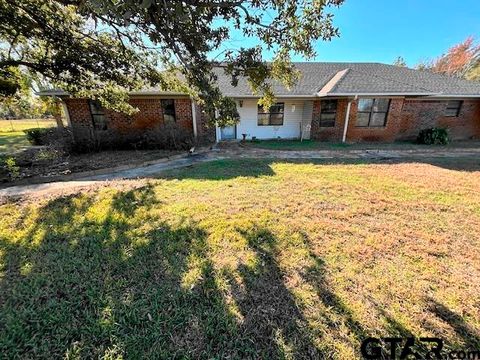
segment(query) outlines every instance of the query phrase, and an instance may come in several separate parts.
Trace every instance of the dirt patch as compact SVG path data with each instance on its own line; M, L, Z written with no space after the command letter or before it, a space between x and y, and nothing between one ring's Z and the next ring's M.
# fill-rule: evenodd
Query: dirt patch
M47 148L41 148L31 149L15 155L15 164L18 168L15 174L4 166L0 172L0 183L10 182L21 179L42 178L54 177L60 175L67 175L73 173L130 165L142 164L146 162L168 157L182 153L181 151L161 150L130 150L104 151L92 153L80 154L63 154L57 150L45 147ZM0 159L1 163L5 162Z

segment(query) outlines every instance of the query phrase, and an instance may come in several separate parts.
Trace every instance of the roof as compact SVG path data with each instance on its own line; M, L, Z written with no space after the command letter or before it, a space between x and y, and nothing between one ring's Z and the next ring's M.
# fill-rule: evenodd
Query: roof
M347 96L362 95L385 95L455 97L480 97L480 82L466 80L451 76L379 63L297 62L293 65L300 71L301 76L297 83L289 90L276 81L272 82L274 93L277 97ZM245 78L239 78L237 87L231 85L231 77L226 75L223 68L218 67L213 69L217 76L219 88L225 96L234 97L249 97L253 95ZM180 94L151 89L140 90L132 93L132 95L165 95ZM39 95L54 96L64 96L69 94L61 90L53 90L40 91Z
M382 95L443 96L480 96L480 82L470 81L451 76L379 63L341 63L319 62L298 62L293 64L302 76L293 88L287 89L278 82L273 82L273 88L276 96L320 96L373 95L377 94ZM214 70L218 77L218 84L224 95L233 97L252 96L251 91L245 79L240 78L237 87L231 85L229 76L225 75L221 67Z

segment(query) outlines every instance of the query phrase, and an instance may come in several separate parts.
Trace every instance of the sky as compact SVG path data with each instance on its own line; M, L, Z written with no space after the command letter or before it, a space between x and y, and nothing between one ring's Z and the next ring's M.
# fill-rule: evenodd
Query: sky
M451 46L464 40L467 36L472 35L480 42L480 0L351 0L347 0L340 8L333 11L336 16L334 22L340 30L340 37L334 39L330 42L317 42L315 47L318 54L314 61L377 62L392 63L398 56L402 56L411 68L420 61L437 57L443 53ZM234 38L230 44L244 46L255 45L255 39ZM294 56L293 61L306 61L301 56ZM271 59L271 54L265 52L265 59Z

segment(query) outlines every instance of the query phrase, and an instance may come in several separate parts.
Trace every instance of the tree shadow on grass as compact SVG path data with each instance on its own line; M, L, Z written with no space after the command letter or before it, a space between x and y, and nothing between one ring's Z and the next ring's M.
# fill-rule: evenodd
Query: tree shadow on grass
M229 280L233 288L233 295L237 305L244 318L240 328L241 336L252 340L252 346L253 353L242 353L240 357L247 357L271 359L284 358L307 359L313 359L325 357L314 343L312 331L297 304L295 298L285 284L284 275L275 257L276 240L273 234L264 228L251 232L240 231L255 254L257 259L257 265L252 268L241 264L238 270L241 280L241 284L231 276Z
M324 260L312 252L312 245L305 241L308 266L300 275L310 285L318 301L315 311L319 324L313 325L296 297L286 284L288 279L278 260L279 247L283 243L268 229L259 225L252 230L238 230L256 259L253 265L241 264L234 270L219 267L213 260L206 230L188 219L176 223L162 218L159 211L147 212L152 208L160 210L162 206L151 185L134 190L115 194L104 208L98 205L95 196L77 195L55 199L39 209L35 224L19 239L0 238L0 259L3 267L0 282L0 352L7 357L35 358L76 357L211 358L329 358L336 349L322 336L333 336L329 341L341 342L354 349L371 334L331 287L326 276L327 270ZM478 344L478 336L455 314L436 304L437 316L447 322L472 345ZM412 336L408 330L373 303L386 322L387 335ZM229 290L242 319L232 311L232 304L228 303ZM141 212L144 217L136 219Z
M112 357L139 358L283 358L290 354L297 358L320 358L325 355L314 344L313 334L285 283L282 272L275 258L275 237L266 230L245 234L249 246L255 253L260 264L256 269L241 265L236 271L243 280L245 287L233 283L235 302L245 320L240 321L226 301L226 289L218 287L222 280L234 278L227 272L220 271L212 260L205 230L188 220L173 224L159 217L149 219L150 227L144 228L142 223L133 221L139 208L162 207L152 188L146 187L114 195L104 208L94 196L74 195L56 199L39 208L35 224L17 241L0 237L0 254L3 276L0 280L0 350L6 357L39 358L77 357L84 358Z
M162 178L173 179L192 179L215 180L224 180L233 179L239 177L252 177L273 176L275 174L271 167L269 162L262 159L240 159L236 160L224 159L222 160L216 160L193 165L183 168L165 171L161 176Z
M0 238L0 251L4 275L0 280L0 352L8 357L54 358L67 356L89 358L108 356L142 357L146 358L201 357L213 353L222 354L222 344L235 329L235 323L225 306L223 297L216 284L212 264L208 259L205 232L193 224L181 224L173 226L156 218L154 229L142 234L140 224L132 224L129 220L139 206L154 205L157 201L148 187L114 195L111 205L100 218L90 218L88 213L96 199L84 196L71 196L54 200L40 208L37 222L22 241ZM200 260L195 269L199 279L192 289L182 286L184 274L192 268L192 258ZM134 241L131 233L136 231Z
M349 332L354 337L358 344L371 335L364 327L354 316L352 312L340 297L332 290L325 277L326 270L325 266L325 262L311 251L309 251L309 256L313 264L307 268L304 274L304 278L314 289L323 306L331 311L334 318L330 319L327 316L325 320L329 328L333 329L338 327L337 318L345 325Z
M470 347L473 349L480 349L480 335L479 331L473 328L459 315L444 305L435 300L431 298L427 298L426 301L430 312L439 319L450 326L465 345Z
M169 179L189 179L212 180L224 180L233 179L239 177L251 177L256 178L266 176L274 176L275 172L271 165L275 163L302 164L327 165L387 165L410 164L426 164L450 170L474 172L480 170L480 160L476 157L423 157L402 158L365 158L351 159L345 158L329 159L309 158L290 159L278 158L280 159L264 158L246 158L215 160L192 165L184 168L180 168L163 172L159 177Z

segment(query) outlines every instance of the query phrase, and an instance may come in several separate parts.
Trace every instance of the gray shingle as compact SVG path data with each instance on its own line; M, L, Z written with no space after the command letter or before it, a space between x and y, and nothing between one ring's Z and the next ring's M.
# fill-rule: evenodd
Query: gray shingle
M302 76L293 88L287 89L277 82L273 82L273 88L276 96L315 96L339 71L350 69L329 90L329 95L352 94L352 95L365 93L374 94L392 94L453 95L480 96L480 82L469 81L450 76L378 63L297 62L293 64L301 72ZM252 92L244 78L240 78L236 87L231 85L231 78L225 74L223 68L215 68L214 71L218 78L218 84L224 95L234 97L251 96ZM135 94L147 94L159 93L167 94L157 89L147 89L135 92ZM42 95L63 95L61 90L47 90L40 93Z
M480 83L440 74L436 74L425 71L416 70L378 63L344 63L310 62L293 63L303 76L290 91L280 84L273 81L273 86L276 96L288 95L309 96L315 95L333 77L340 71L349 69L345 76L333 87L329 94L333 95L338 94L374 93L407 94L422 94L429 95L433 94L446 95L480 95ZM225 96L247 96L252 94L245 80L240 78L237 88L230 84L230 78L223 73L223 69L214 69L218 77L218 84Z

